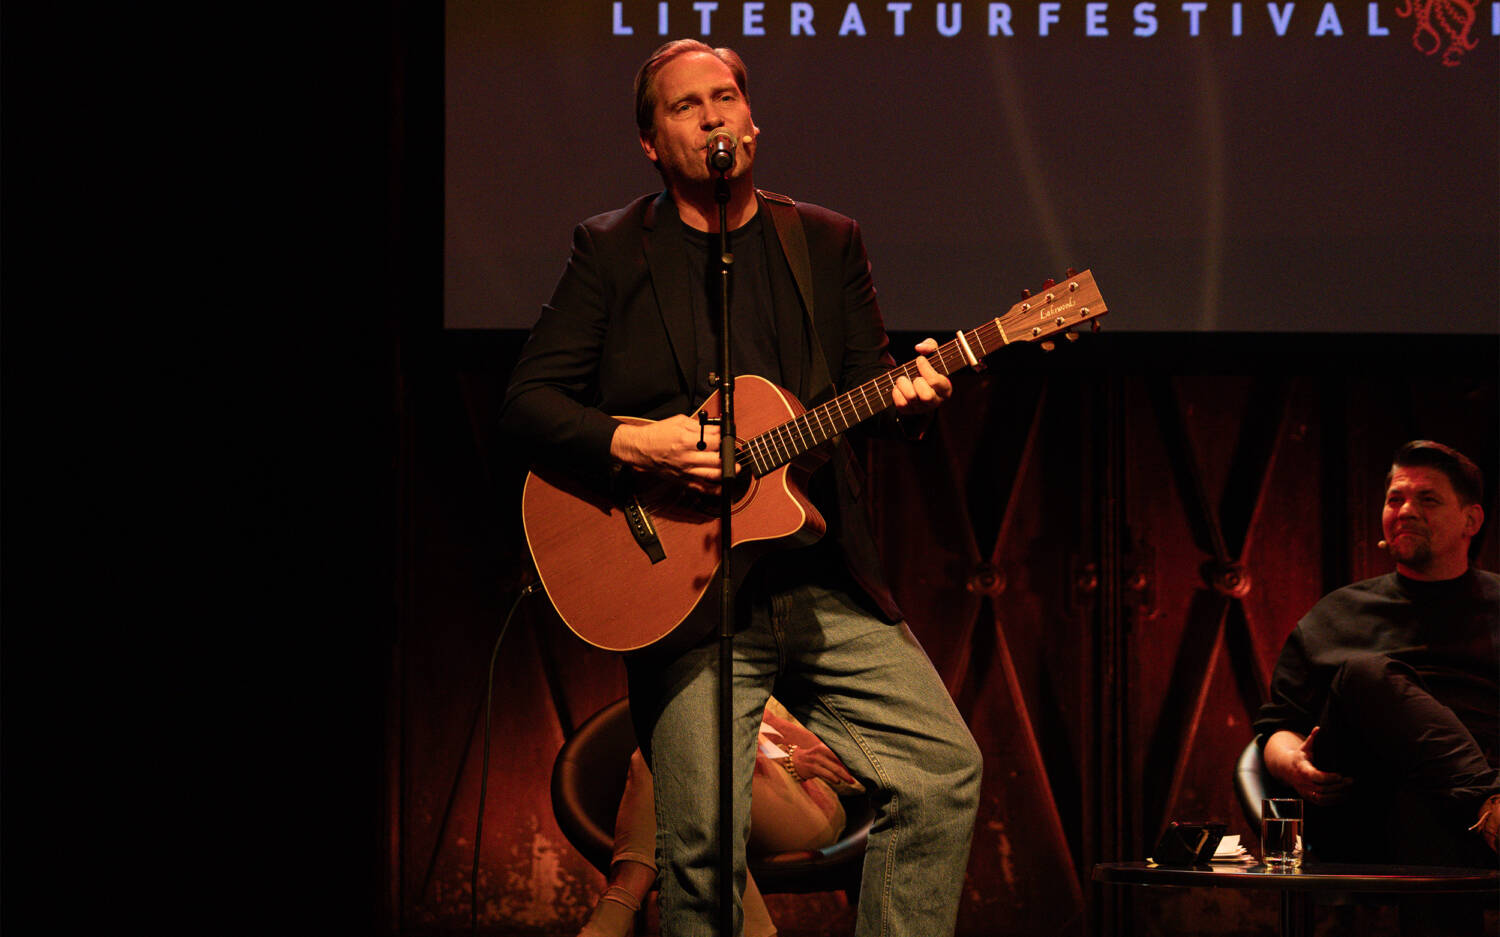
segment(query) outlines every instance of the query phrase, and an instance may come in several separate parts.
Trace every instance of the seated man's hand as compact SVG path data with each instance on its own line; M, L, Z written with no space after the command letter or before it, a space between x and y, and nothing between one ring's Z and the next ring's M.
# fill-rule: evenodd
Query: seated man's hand
M1500 852L1500 793L1488 798L1481 809L1478 821L1470 829L1479 833L1492 851Z
M1313 745L1320 729L1315 726L1304 740L1292 732L1277 732L1267 742L1264 755L1266 765L1271 774L1290 786L1304 799L1319 806L1334 805L1341 801L1354 780L1336 773L1321 771L1312 762Z

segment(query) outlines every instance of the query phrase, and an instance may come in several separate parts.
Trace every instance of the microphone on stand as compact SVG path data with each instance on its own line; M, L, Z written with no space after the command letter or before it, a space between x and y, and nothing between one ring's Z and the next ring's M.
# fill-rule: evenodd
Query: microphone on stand
M707 164L710 171L725 174L733 168L735 161L736 141L732 132L725 128L718 128L709 135L707 146Z

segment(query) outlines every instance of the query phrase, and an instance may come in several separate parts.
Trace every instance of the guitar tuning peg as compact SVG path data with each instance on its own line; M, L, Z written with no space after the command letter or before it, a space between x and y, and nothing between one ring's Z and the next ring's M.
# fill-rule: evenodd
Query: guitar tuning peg
M1049 340L1041 343L1040 348L1045 352L1052 352L1055 348L1055 342Z
M1079 335L1073 331L1069 331L1064 333L1066 340L1070 342L1075 342L1079 339Z
M1102 327L1101 322L1097 319L1091 321L1091 329L1094 333L1100 331Z
M1049 289L1056 285L1056 280L1049 278L1041 285L1045 289Z
M1028 289L1021 289L1021 296L1022 300L1031 298L1032 292Z
M1065 272L1065 276L1070 277L1075 276L1077 272L1076 268L1068 267Z

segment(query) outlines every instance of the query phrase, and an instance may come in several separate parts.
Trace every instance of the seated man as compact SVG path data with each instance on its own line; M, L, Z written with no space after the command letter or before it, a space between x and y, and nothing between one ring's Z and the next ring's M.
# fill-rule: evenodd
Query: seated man
M837 841L845 826L845 813L838 794L861 793L864 789L832 751L794 718L776 699L770 698L764 711L752 779L751 826L746 852L754 856L825 848ZM632 919L656 880L655 844L656 828L651 772L638 749L633 755L615 826L615 847L608 884L579 937L624 937L631 932ZM774 937L776 930L751 874L743 894L744 937Z
M1328 861L1492 867L1500 824L1500 717L1500 576L1470 567L1470 549L1483 524L1483 478L1473 462L1450 447L1417 440L1400 449L1388 474L1382 519L1383 547L1395 558L1396 572L1344 587L1324 597L1299 623L1283 647L1271 683L1271 695L1255 722L1267 770L1306 801L1306 844L1312 856Z

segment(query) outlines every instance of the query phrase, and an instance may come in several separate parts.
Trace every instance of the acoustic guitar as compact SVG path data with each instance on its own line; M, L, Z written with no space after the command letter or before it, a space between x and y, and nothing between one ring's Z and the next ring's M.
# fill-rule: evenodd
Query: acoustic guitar
M563 622L585 642L609 651L624 652L697 641L716 625L718 603L701 601L716 585L721 562L719 500L645 473L621 472L610 490L597 489L560 470L536 468L526 476L521 513L527 542L543 587ZM735 378L736 479L732 481L731 562L736 583L767 550L811 544L824 534L826 523L805 495L808 476L831 455L824 443L892 405L891 390L898 376L919 376L913 360L807 411L791 393L762 378L750 375ZM983 357L1013 342L1040 342L1047 348L1057 333L1076 339L1075 326L1095 322L1108 311L1088 270L1027 296L1004 314L968 331L962 331L928 357L933 369L946 376L980 364ZM722 415L717 391L699 409L711 418ZM627 423L650 423L640 418L618 418Z

